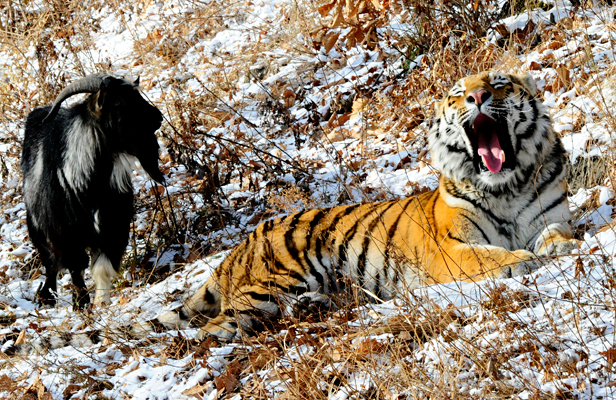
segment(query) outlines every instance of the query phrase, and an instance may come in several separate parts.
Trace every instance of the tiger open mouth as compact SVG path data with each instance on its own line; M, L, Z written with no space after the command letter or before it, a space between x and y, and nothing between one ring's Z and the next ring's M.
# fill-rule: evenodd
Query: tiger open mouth
M477 168L483 170L487 170L493 173L497 173L504 169L510 169L513 164L513 155L512 146L507 134L507 126L498 122L485 114L480 113L473 122L471 127L472 135L472 139L475 155L475 163Z

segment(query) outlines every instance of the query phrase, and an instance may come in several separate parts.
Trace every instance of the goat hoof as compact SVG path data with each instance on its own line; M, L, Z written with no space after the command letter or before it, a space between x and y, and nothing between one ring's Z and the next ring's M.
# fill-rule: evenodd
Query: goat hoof
M37 293L35 297L35 302L37 302L43 307L50 307L52 308L56 306L57 302L55 295L50 291L48 290L44 290L37 292Z
M86 293L86 295L79 297L76 299L74 299L73 309L78 310L82 311L87 310L90 306L90 299L88 295Z
M39 297L38 297L35 302L39 303L42 309L43 308L53 308L56 306L57 302L55 298L50 299Z

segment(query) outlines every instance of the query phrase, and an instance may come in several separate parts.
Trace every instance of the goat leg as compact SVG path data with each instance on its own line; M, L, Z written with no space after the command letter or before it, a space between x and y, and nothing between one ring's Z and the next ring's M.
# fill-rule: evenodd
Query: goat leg
M46 306L50 306L52 307L56 305L56 295L55 295L57 288L57 269L47 268L45 284L39 290L37 294L37 299L41 305Z
M82 271L76 271L72 270L70 271L73 287L73 304L74 308L81 310L85 310L90 302L90 298L88 292L83 276Z
M60 266L67 269L70 273L73 287L73 304L76 309L84 310L90 302L90 300L83 276L83 271L88 267L89 261L89 257L85 249L78 251L73 249L72 251L66 251L62 252L63 256L61 260Z

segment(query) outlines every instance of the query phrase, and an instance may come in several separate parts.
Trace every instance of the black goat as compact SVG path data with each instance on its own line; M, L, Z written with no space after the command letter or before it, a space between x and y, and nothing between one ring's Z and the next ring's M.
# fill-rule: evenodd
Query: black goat
M82 274L89 262L87 250L90 251L93 278L96 286L95 304L109 303L112 278L116 275L128 241L133 209L132 171L135 156L152 179L160 183L165 179L158 167L158 143L154 132L161 126L162 116L158 109L147 102L138 91L138 80L133 82L106 74L94 74L73 82L60 93L52 106L36 108L27 116L21 165L24 181L23 192L30 238L40 254L42 262L46 269L46 281L38 295L42 304L56 305L57 272L64 267L70 272L74 288L73 303L79 308L85 307L90 300ZM91 93L84 100L69 108L60 108L63 101L77 93Z

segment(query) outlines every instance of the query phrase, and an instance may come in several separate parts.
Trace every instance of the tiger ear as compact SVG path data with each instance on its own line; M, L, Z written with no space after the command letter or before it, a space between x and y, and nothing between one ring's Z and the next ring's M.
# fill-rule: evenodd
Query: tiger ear
M528 72L526 74L519 76L519 78L522 82L524 85L533 96L536 96L537 92L537 88L536 83L532 75Z

